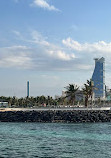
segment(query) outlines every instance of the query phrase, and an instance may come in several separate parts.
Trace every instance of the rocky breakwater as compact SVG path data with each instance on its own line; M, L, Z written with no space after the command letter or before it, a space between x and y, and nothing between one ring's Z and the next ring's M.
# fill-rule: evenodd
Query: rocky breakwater
M111 122L111 111L109 110L100 111L98 110L83 110L85 111L81 110L63 111L54 111L48 110L50 111L8 111L0 112L0 121L3 122L65 122L69 123L69 122L73 123L86 122Z

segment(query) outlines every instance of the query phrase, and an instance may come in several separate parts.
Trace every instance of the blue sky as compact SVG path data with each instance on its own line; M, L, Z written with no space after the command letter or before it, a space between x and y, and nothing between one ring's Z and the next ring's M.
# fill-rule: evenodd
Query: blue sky
M93 58L98 57L105 57L106 62L105 66L106 72L106 85L111 88L111 71L110 73L111 65L110 61L111 57L111 19L110 21L111 11L110 7L111 5L111 0L69 0L1 0L0 3L0 71L1 75L0 82L0 95L11 96L26 97L26 83L28 79L30 82L30 96L46 95L44 96L50 95L52 96L57 95L61 95L63 89L70 83L74 83L82 87L86 80L91 78L94 68L94 62Z

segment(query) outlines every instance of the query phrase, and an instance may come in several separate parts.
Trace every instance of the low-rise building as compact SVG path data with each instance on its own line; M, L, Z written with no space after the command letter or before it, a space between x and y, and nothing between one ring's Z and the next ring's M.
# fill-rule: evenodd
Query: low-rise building
M8 107L8 102L0 102L0 107Z

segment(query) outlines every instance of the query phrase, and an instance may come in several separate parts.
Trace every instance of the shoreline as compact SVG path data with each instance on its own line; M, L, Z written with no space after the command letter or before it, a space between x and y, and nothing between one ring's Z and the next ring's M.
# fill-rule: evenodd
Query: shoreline
M111 107L91 107L85 108L81 107L83 108L79 107L60 107L62 108L58 107L54 108L44 107L46 108L41 107L39 108L0 108L0 112L11 111L104 111L111 110Z
M90 109L82 110L78 109L74 110L54 110L55 109L51 110L52 109L48 110L49 109L45 110L35 109L36 110L31 109L13 108L1 108L0 111L0 122L43 122L52 123L56 122L73 123L93 122L111 122L111 110L108 110L108 108L105 110L99 110Z

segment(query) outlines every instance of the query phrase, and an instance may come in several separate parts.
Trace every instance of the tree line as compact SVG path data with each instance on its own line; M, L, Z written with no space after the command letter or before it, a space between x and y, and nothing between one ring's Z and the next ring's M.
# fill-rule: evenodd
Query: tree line
M56 106L65 105L69 105L73 106L78 104L78 102L86 107L88 107L88 102L90 98L90 104L92 104L93 91L97 88L95 87L94 86L92 79L88 80L87 81L82 89L83 90L79 90L79 86L75 84L69 84L66 88L65 86L65 91L64 93L65 95L54 99L54 98L50 96L46 96L48 97L42 95L42 96L33 97L17 98L16 96L10 97L1 96L0 99L1 102L8 102L9 107L44 107Z

